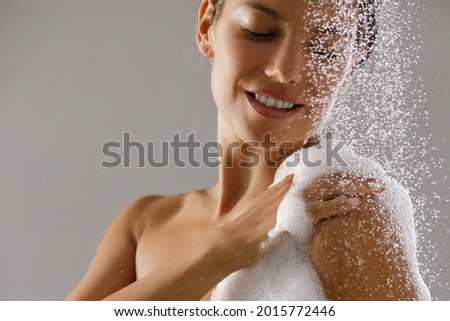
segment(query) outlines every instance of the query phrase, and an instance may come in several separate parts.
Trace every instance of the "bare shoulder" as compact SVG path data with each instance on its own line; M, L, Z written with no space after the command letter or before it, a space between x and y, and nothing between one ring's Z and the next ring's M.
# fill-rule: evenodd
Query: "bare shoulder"
M395 182L388 185L385 197L380 199L367 197L362 200L360 209L347 214L330 218L322 221L317 224L313 232L310 243L310 257L321 281L327 298L334 300L414 300L429 299L429 294L418 271L415 249L415 236L412 212L412 207L409 197L401 185Z
M116 292L132 283L136 280L136 250L138 242L146 225L164 219L174 211L172 210L181 204L184 194L170 196L160 195L149 195L140 197L131 202L120 211L108 229L99 245L92 261L85 275L79 284L69 295L65 300L100 300Z
M147 195L139 197L128 204L118 216L124 216L125 220L131 231L134 240L137 242L144 229L151 224L157 224L168 219L173 215L178 212L183 205L185 201L193 192L187 192L183 193L170 195Z

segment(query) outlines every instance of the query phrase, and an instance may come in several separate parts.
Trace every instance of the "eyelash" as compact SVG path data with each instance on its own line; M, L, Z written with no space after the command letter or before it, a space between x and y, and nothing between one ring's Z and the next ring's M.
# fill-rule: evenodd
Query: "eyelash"
M277 35L273 33L269 34L266 34L256 33L246 28L242 27L241 26L241 31L249 38L252 40L260 41L269 40L275 36ZM323 49L317 49L317 46L312 45L308 48L310 49L314 49L310 51L317 54L325 58L322 59L335 59L339 58L339 55L333 53L327 50Z
M248 37L253 40L261 41L262 40L267 40L277 35L273 33L269 34L264 34L252 32L252 31L246 28L242 27L241 26L241 31Z
M320 55L322 58L323 59L329 59L334 60L340 57L340 55L327 50L322 48L317 48L317 46L310 46L311 52L311 53Z
M320 44L316 41L311 41L310 39L310 44L309 48L312 54L316 54L321 56L322 58L320 59L327 59L334 60L341 57L340 55L335 52L328 50L325 48L324 48L322 44Z
M322 59L327 59L334 60L340 57L338 54L335 54L325 50L315 50L317 51L313 51L313 53L317 54L323 57Z

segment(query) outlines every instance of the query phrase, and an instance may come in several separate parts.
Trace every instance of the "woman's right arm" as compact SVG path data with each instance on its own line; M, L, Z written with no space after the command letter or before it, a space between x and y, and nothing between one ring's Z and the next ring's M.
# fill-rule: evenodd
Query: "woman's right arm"
M129 300L135 301L140 300L162 301L165 300L199 300L213 287L233 271L233 270L223 268L215 258L215 244L212 238L208 238L178 255L136 282L134 282L127 286L103 299L116 301Z
M80 283L69 295L65 300L187 300L195 300L199 299L221 280L231 273L218 265L215 259L215 244L212 238L207 239L177 256L170 261L139 280L135 281L135 256L137 243L140 233L136 228L140 215L157 196L146 196L138 199L125 208L117 217L106 232L84 277Z
M137 244L141 231L137 228L141 213L151 208L147 205L153 201L152 197L144 197L135 201L122 211L110 226L103 239L84 278L75 290L65 300L113 300L117 301L128 300L199 300L213 287L230 274L242 268L252 266L258 258L259 246L268 236L268 231L275 225L277 209L292 181L292 177L288 176L277 184L259 194L245 211L233 221L212 230L205 239L175 257L137 281L135 279L135 256Z

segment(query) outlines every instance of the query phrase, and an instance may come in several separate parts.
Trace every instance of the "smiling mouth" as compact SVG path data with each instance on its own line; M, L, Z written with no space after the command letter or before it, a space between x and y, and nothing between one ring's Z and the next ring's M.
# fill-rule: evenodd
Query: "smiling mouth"
M287 102L273 99L273 98L255 94L256 93L249 92L248 93L251 97L267 107L270 107L279 110L292 110L297 109L302 106L299 104L294 104Z

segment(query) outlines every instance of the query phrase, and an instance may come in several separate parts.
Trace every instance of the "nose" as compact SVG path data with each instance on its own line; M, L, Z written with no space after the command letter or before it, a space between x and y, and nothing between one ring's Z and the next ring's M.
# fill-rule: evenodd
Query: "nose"
M305 66L305 57L300 40L288 40L283 42L283 43L275 49L271 58L265 69L266 76L285 84L299 85L302 77L302 73Z

